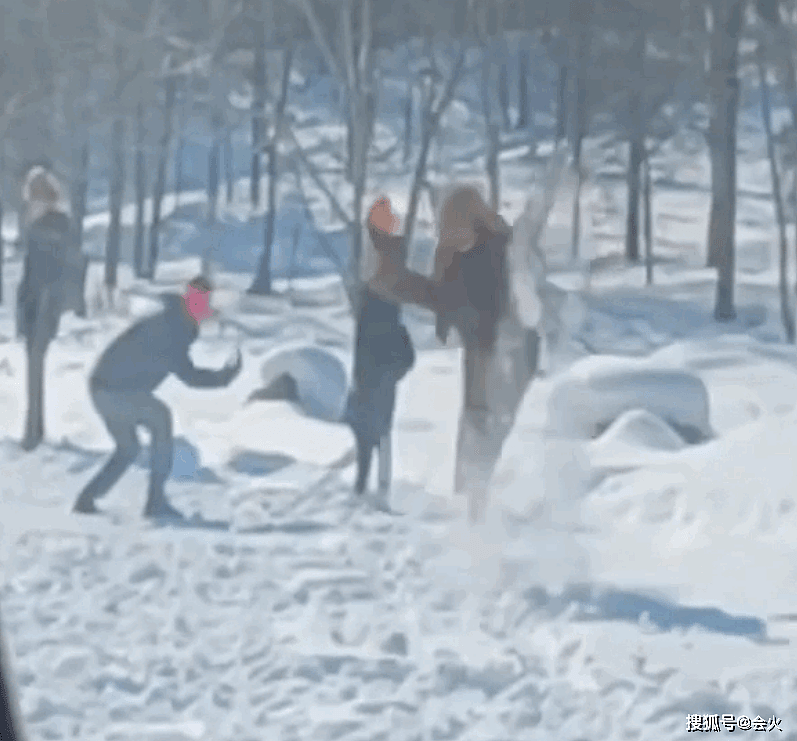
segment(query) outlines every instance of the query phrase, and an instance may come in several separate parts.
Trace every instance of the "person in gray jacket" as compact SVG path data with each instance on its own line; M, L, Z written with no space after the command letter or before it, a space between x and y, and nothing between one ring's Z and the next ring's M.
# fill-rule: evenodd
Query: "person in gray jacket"
M90 378L90 394L95 407L116 444L116 449L107 463L85 487L74 505L74 511L80 513L96 513L95 501L106 494L136 459L140 449L136 428L141 425L151 432L151 469L145 516L183 518L181 514L170 505L165 496L164 487L173 465L172 415L168 407L152 393L169 374L175 374L189 386L199 388L218 388L228 386L239 374L242 364L240 350L235 360L219 370L198 369L190 359L189 349L198 336L200 322L210 315L209 302L211 287L203 277L192 280L185 295L164 294L164 311L136 323L116 339L102 354Z

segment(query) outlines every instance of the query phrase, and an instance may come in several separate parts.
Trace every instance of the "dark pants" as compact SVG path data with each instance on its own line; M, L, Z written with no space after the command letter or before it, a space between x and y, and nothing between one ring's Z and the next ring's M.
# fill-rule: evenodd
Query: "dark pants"
M357 471L355 489L356 493L363 493L366 489L375 450L379 450L379 489L384 492L389 488L391 475L391 461L390 438L395 401L396 383L388 374L383 374L376 388L355 389L350 395L345 418L355 435L357 454Z
M361 435L355 433L357 452L357 472L355 484L355 493L362 494L366 489L371 468L374 451L378 449L379 457L378 480L378 489L380 493L386 493L390 487L391 471L391 442L389 431L376 442Z
M76 504L76 509L91 511L96 499L108 493L138 456L140 449L136 428L142 426L149 430L151 437L151 467L147 505L147 513L156 512L165 503L164 486L172 470L173 456L172 417L169 408L149 392L135 392L113 391L91 388L91 395L95 407L116 444L116 449L106 464L85 487Z

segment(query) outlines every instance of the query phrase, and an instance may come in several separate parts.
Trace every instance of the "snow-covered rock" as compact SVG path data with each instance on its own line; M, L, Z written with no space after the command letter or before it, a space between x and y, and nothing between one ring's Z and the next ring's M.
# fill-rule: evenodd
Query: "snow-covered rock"
M661 418L678 431L687 441L694 442L711 437L709 417L709 396L703 381L695 375L680 369L656 365L644 360L607 356L587 358L573 366L555 385L549 398L547 426L551 433L583 439L596 437L622 415L632 410L645 410Z
M340 421L345 408L348 386L348 378L347 365L342 353L312 345L303 344L295 346L278 348L266 358L261 368L261 377L266 388L282 377L289 376L295 386L296 403L303 413L315 419L332 422Z
M608 447L616 444L665 451L673 451L681 449L686 446L685 441L679 436L677 432L658 416L644 409L634 409L621 415L601 436L597 443L603 446Z

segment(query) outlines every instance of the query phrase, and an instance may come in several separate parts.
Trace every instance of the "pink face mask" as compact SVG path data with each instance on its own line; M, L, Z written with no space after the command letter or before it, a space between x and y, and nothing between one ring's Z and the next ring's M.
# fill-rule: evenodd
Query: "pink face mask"
M212 316L212 311L209 305L210 299L210 292L201 291L189 285L187 293L184 296L185 303L188 313L195 321L200 322Z

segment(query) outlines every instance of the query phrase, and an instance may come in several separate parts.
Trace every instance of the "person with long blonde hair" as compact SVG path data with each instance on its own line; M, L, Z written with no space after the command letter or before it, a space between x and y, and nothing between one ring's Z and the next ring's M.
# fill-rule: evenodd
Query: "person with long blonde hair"
M478 189L471 185L461 185L453 188L443 200L439 221L439 237L434 259L434 279L444 285L448 285L458 297L458 305L470 307L475 313L467 325L457 321L454 315L444 312L438 313L436 329L439 340L446 343L451 326L457 326L466 350L465 383L465 405L476 409L484 407L484 374L487 356L494 345L499 318L505 308L508 295L508 278L506 264L506 250L511 234L511 229L503 218L487 205Z
M44 437L44 366L47 349L57 334L61 316L67 305L71 225L69 204L60 182L53 173L41 166L35 166L28 172L22 184L22 197L25 253L22 278L17 293L17 334L25 340L27 361L28 407L22 447L27 451L36 448Z

